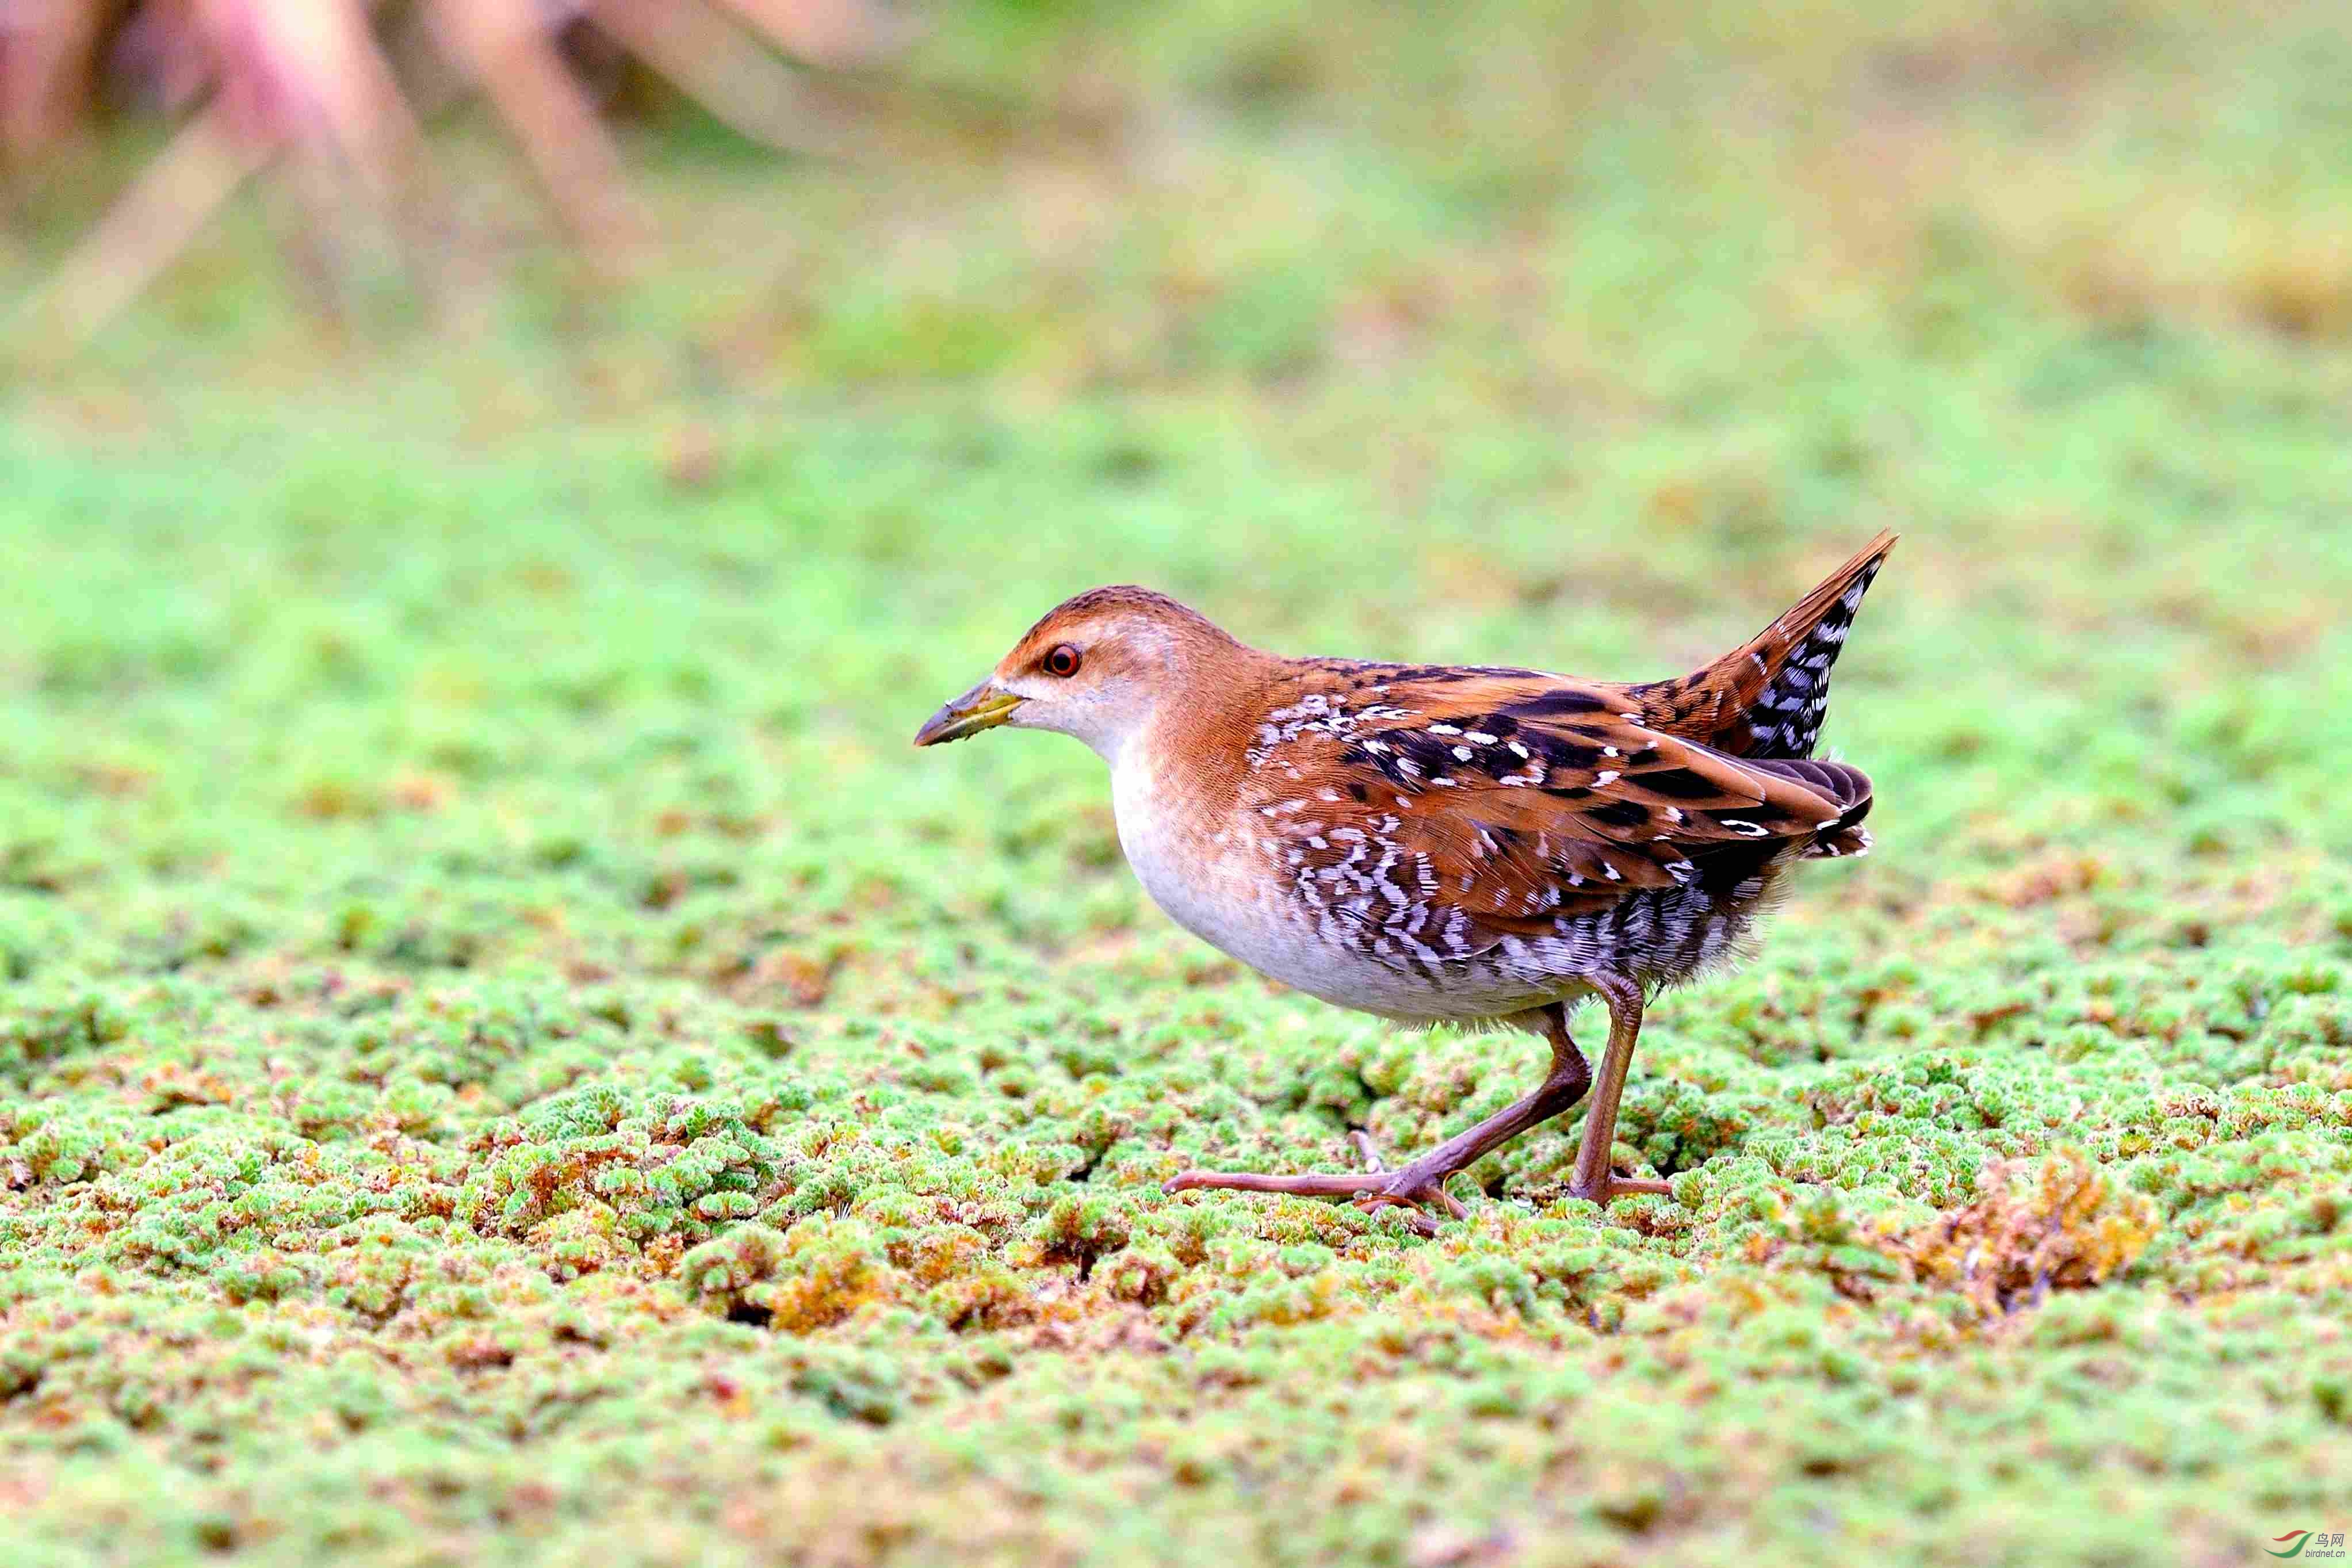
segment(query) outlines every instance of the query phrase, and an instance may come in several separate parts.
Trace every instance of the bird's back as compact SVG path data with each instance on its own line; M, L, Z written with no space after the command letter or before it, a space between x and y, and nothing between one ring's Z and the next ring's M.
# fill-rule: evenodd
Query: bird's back
M1121 834L1149 889L1183 923L1278 978L1335 1000L1400 1016L1478 1017L1556 996L1601 973L1668 984L1729 956L1780 872L1796 859L1854 855L1868 847L1869 780L1851 764L1811 760L1832 663L1891 538L1881 538L1748 645L1685 680L1620 687L1508 668L1418 666L1339 659L1273 660L1242 724L1223 715L1178 726L1165 759L1141 759L1120 799ZM1171 798L1177 752L1197 759L1205 748L1225 753L1188 803Z

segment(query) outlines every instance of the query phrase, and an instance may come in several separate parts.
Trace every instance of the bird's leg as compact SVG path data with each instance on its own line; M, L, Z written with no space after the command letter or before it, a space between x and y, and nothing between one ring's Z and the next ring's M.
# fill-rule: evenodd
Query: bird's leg
M1567 1031L1565 1004L1554 1003L1509 1020L1543 1034L1554 1048L1550 1070L1534 1091L1411 1163L1357 1200L1360 1207L1374 1208L1391 1204L1410 1205L1418 1210L1433 1202L1459 1219L1467 1211L1444 1189L1445 1181L1500 1144L1573 1107L1583 1098L1591 1080L1591 1068ZM1415 1212L1415 1227L1429 1235L1435 1224L1424 1212Z
M1610 1034L1570 1185L1571 1194L1606 1205L1615 1196L1637 1194L1664 1194L1672 1191L1668 1183L1654 1179L1616 1176L1610 1167L1619 1106L1643 1018L1643 996L1637 983L1611 981L1596 984L1610 1013Z
M1435 1222L1423 1210L1432 1205L1458 1219L1467 1211L1444 1190L1444 1181L1502 1142L1575 1106L1592 1080L1590 1067L1568 1033L1564 1005L1556 1003L1513 1016L1509 1021L1544 1035L1553 1047L1552 1068L1535 1091L1394 1173L1380 1170L1377 1157L1366 1150L1370 1171L1344 1174L1311 1173L1291 1175L1184 1171L1164 1184L1168 1193L1209 1188L1282 1193L1296 1195L1352 1197L1368 1209L1397 1204L1416 1210L1412 1223L1425 1234L1434 1233Z

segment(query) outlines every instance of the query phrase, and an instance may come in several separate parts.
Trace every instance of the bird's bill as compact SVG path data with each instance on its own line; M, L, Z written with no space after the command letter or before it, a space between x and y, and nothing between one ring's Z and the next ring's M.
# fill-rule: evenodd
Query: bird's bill
M995 685L992 679L984 681L967 692L945 704L922 725L913 740L918 747L955 741L1005 723L1024 699Z

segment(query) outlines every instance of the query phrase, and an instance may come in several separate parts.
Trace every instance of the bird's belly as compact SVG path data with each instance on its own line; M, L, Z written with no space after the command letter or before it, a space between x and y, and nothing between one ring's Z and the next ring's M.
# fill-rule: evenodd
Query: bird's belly
M1325 938L1315 917L1274 870L1261 867L1246 847L1176 830L1115 788L1115 806L1121 846L1131 868L1153 901L1180 926L1270 978L1328 1002L1390 1017L1418 1022L1492 1018L1542 1004L1581 987L1573 980L1535 984L1483 964L1451 965L1413 973Z

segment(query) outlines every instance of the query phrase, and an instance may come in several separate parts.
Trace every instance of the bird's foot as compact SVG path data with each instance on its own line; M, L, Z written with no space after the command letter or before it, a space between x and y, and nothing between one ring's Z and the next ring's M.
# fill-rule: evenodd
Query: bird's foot
M1444 1190L1444 1183L1454 1172L1423 1160L1391 1174L1370 1131L1358 1128L1349 1134L1370 1174L1389 1176L1388 1180L1356 1197L1354 1205L1370 1214L1390 1206L1406 1209L1406 1220L1419 1235L1433 1237L1440 1226L1431 1209L1442 1210L1448 1218L1466 1218L1467 1209Z
M1434 1237L1439 1231L1439 1220L1429 1210L1439 1209L1453 1220L1465 1218L1468 1211L1460 1202L1445 1192L1440 1181L1433 1179L1407 1184L1404 1173L1399 1173L1399 1179L1389 1184L1362 1194L1354 1200L1354 1205L1370 1214L1393 1205L1406 1210L1405 1218L1412 1228L1423 1237Z
M1433 1208L1454 1219L1466 1217L1467 1208L1444 1190L1444 1181L1454 1173L1417 1163L1396 1172L1388 1171L1369 1134L1360 1130L1350 1134L1367 1167L1362 1173L1347 1174L1307 1173L1286 1175L1187 1170L1165 1182L1162 1191L1170 1194L1208 1188L1280 1193L1294 1195L1348 1198L1368 1213L1391 1206L1405 1208L1411 1226L1424 1237L1437 1234L1438 1221L1429 1211Z
M1589 1185L1571 1179L1568 1188L1571 1195L1597 1203L1605 1208L1615 1198L1641 1194L1672 1195L1671 1182L1659 1179L1619 1176L1613 1171Z

